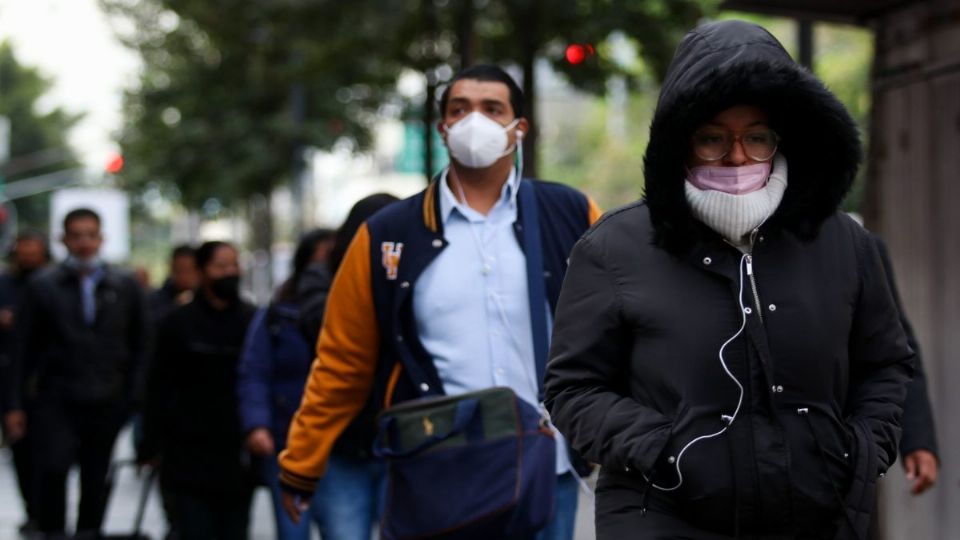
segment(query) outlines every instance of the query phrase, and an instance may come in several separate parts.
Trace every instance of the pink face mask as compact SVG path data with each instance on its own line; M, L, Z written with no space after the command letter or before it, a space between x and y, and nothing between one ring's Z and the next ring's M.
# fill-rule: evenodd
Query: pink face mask
M701 166L690 168L687 180L696 187L702 190L713 190L735 195L747 194L760 189L766 185L771 171L771 160L750 165L735 167L711 166Z

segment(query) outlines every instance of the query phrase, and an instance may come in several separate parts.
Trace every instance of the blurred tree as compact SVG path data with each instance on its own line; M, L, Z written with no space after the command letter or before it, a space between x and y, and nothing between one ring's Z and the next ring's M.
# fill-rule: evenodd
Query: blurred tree
M271 195L276 186L290 185L296 201L305 147L329 148L340 139L351 139L359 148L369 143L372 117L395 83L400 68L390 62L392 55L383 49L393 21L399 24L403 18L386 16L401 2L306 0L251 2L244 0L100 0L109 13L114 14L120 39L140 53L144 63L139 88L126 94L125 123L119 138L128 165L122 178L133 191L156 190L190 208L214 215L227 208L245 213L251 226L253 245L269 258L274 236ZM293 217L294 233L303 223L302 215Z
M59 107L44 111L38 107L38 102L51 87L52 81L41 74L37 69L20 64L17 60L12 45L4 41L0 45L0 116L6 116L10 122L10 158L0 170L0 176L6 184L56 171L79 166L75 156L67 142L68 132L82 116L68 113ZM16 201L19 226L46 230L49 220L49 195L41 194Z
M269 2L185 0L101 0L110 12L123 15L134 24L128 33L120 32L123 40L139 51L145 63L139 88L126 96L126 123L120 138L128 164L126 177L133 186L164 185L191 207L200 207L210 197L229 205L263 193L288 180L299 149L306 144L325 149L344 136L363 146L369 140L369 119L383 99L383 86L395 83L397 70L383 61L387 54L377 54L379 29L370 25L377 1L340 2L320 0Z

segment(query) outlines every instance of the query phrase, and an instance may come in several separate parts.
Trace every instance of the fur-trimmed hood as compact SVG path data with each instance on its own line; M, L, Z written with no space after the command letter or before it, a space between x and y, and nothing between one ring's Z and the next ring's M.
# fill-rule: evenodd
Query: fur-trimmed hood
M743 21L724 21L706 24L688 33L680 43L663 84L650 132L650 138L644 159L645 189L644 198L649 209L658 244L672 250L682 249L704 234L705 228L693 218L684 194L685 162L689 152L690 136L698 126L726 108L739 104L757 105L768 111L771 127L782 137L778 151L786 157L789 165L788 187L781 204L766 226L789 230L804 240L814 237L823 221L837 209L852 185L861 157L861 148L857 126L841 102L813 75L793 61L777 40L763 28Z

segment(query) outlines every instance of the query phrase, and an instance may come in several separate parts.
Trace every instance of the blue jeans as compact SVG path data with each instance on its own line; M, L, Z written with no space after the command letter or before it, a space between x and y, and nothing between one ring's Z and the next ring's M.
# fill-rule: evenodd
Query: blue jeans
M317 523L323 540L370 540L374 524L379 518L385 485L385 466L380 460L364 460L331 455L325 475L318 484L307 512L299 524L294 524L284 511L281 504L278 477L279 470L276 458L267 461L267 477L271 490L274 505L278 540L310 540L310 521Z
M555 510L553 516L544 529L537 533L535 540L573 540L575 529L575 521L578 503L578 494L579 484L574 474L568 472L557 476L557 489L555 495Z

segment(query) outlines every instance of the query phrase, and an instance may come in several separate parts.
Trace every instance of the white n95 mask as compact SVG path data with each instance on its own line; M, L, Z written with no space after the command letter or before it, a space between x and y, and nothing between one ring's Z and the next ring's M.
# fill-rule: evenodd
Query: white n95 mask
M479 112L472 112L451 126L447 126L447 145L451 156L464 166L471 168L485 168L494 164L497 160L511 152L513 148L507 148L508 142L507 131L515 127L519 123L518 118L506 126L502 125Z

